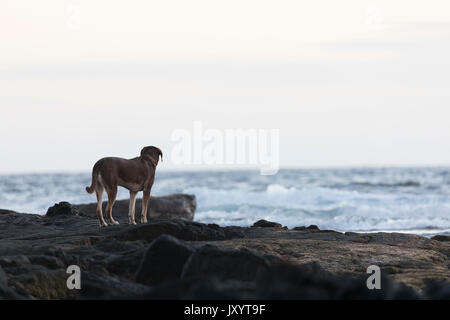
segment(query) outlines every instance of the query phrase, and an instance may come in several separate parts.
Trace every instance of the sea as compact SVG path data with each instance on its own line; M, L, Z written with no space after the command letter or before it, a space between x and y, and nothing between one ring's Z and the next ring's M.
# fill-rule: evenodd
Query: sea
M257 170L199 171L158 171L151 195L160 196L176 193L194 194L197 199L196 221L221 225L250 226L257 220L264 219L277 222L290 228L301 226L316 225L323 229L332 229L337 231L368 232L396 232L411 233L430 237L437 234L450 234L450 167L422 167L418 168L361 168L317 169L280 169L276 175L261 175ZM0 175L0 208L13 210L19 212L45 214L49 207L61 201L67 201L74 204L96 202L95 195L86 193L85 188L92 181L90 172L78 173L22 174ZM127 199L129 195L127 189L119 188L118 199Z

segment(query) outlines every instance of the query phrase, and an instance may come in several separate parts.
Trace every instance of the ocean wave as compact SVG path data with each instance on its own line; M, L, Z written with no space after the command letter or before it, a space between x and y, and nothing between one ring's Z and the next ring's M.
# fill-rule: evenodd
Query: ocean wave
M426 230L450 230L450 203L449 172L448 168L397 168L395 169L361 169L281 170L276 176L263 176L251 171L158 173L152 193L157 196L182 192L196 194L198 206L195 219L202 222L247 226L260 219L277 221L289 227L303 225L316 224L322 228L344 231L409 230ZM0 208L15 210L21 212L45 214L47 208L60 201L75 203L95 202L95 195L86 194L84 187L90 183L91 173L79 174L0 175ZM126 199L130 196L126 189L119 188L118 199Z
M373 187L384 187L388 188L405 187L420 187L421 183L417 181L403 181L405 182L387 183L380 183L360 182L354 182L349 185L352 185L356 186Z
M189 188L184 191L197 195L198 211L196 216L199 221L210 222L215 218L225 225L246 225L259 219L265 219L279 222L289 227L303 225L316 224L323 228L345 231L398 230L439 228L444 229L450 228L450 203L447 197L435 195L423 195L367 193L318 187L297 189L276 184L271 184L262 192L248 191L244 189L228 190L220 190L208 188Z

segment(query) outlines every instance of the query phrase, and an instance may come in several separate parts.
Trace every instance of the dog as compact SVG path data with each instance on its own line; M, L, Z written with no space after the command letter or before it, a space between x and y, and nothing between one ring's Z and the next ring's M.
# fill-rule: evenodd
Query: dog
M122 186L130 191L129 211L128 217L129 223L135 225L135 204L137 193L143 190L143 196L141 216L141 223L147 223L147 211L150 194L154 181L155 173L159 160L163 158L162 152L159 148L152 146L146 146L141 151L140 156L130 159L126 159L115 157L108 157L98 160L95 164L92 171L92 181L90 187L86 187L86 191L91 195L95 190L97 198L97 207L96 211L99 219L100 227L108 226L103 216L102 209L102 199L104 190L106 190L108 197L108 202L106 208L106 212L109 218L110 223L115 225L119 223L113 219L112 213L112 209L116 199L118 186Z

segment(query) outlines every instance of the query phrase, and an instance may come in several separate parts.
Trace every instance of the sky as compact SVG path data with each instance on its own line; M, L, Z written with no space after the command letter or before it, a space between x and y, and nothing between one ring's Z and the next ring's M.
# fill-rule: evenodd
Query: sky
M0 9L0 173L88 171L96 160L104 156L135 157L144 145L158 145L166 155L162 170L211 167L175 164L170 155L175 143L172 139L173 132L180 129L193 130L194 121L201 121L204 127L224 131L232 128L279 130L279 162L282 167L305 167L450 165L450 61L450 3L446 1L374 1L324 0L305 2L286 0L210 0L126 1L42 0L38 2L1 0Z

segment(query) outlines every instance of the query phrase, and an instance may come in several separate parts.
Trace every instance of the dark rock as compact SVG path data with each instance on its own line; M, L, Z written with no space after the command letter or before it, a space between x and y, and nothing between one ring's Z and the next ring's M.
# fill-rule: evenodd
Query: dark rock
M68 290L66 285L67 275L64 270L49 270L42 269L31 272L26 272L20 275L14 277L14 282L30 295L32 298L39 299L66 299L75 297L75 290Z
M448 297L448 285L444 282L426 286L427 279L448 279L450 242L434 240L409 234L391 233L341 233L313 228L301 228L302 232L289 231L279 227L221 227L215 224L205 224L179 219L151 219L150 223L133 226L126 224L99 229L95 210L87 215L77 215L66 205L62 213L47 217L37 215L3 211L0 215L0 267L4 272L0 277L0 297L27 299L74 299L147 297L151 299L169 298L203 298L248 299L279 298L380 299L415 298L438 299ZM367 278L366 268L374 263L382 268L382 289L368 292L365 282ZM72 264L79 265L82 271L82 290L67 290L65 268ZM152 286L136 283L137 273L149 272ZM186 259L188 253L177 254L178 250L183 252L183 245L195 251ZM140 268L146 254L150 268ZM125 206L122 219L126 221L129 207ZM421 294L402 283L425 291ZM177 237L164 236L151 243L163 234ZM289 266L282 262L289 261Z
M4 285L0 283L0 300L4 300L2 299L8 300L12 300L25 299L28 297L22 296L15 291L10 288L6 285Z
M144 240L150 242L157 238L159 236L163 234L171 235L182 240L190 241L223 240L226 238L224 230L210 227L204 224L180 220L154 220L146 224L140 224L119 233L115 237L120 240L132 241L137 240Z
M365 277L356 278L346 277L339 277L325 271L317 264L297 265L281 265L270 267L260 274L257 280L257 289L256 298L261 299L310 299L314 300L321 299L410 299L416 299L420 298L419 294L413 289L397 283L386 277L382 277L381 284L381 290L368 290Z
M293 230L298 231L307 231L318 230L316 231L320 230L317 225L311 225L307 227L303 226L294 227Z
M74 290L83 298L91 298L112 299L115 297L129 297L141 294L148 290L148 287L122 278L106 275L102 272L89 272L82 272L81 285L81 290Z
M7 276L2 267L0 265L0 285L2 285L6 286L7 284Z
M143 294L131 297L133 299L180 300L178 299L187 300L225 300L248 299L254 298L255 284L251 282L247 282L231 280L220 280L214 277L206 276L199 276L182 279L162 284L151 288Z
M134 251L127 252L123 252L119 254L113 255L109 257L105 260L105 266L109 272L112 274L130 279L134 279L137 271L145 254L145 248L141 248Z
M15 211L3 209L0 209L0 215L3 214L12 214L16 213Z
M79 215L80 213L78 209L70 204L70 203L64 201L58 203L53 206L48 208L46 215L47 217L73 215Z
M195 195L176 194L170 196L154 198L149 200L149 214L151 218L156 218L179 219L193 221L196 208L197 204Z
M11 276L23 274L27 273L31 273L45 269L43 266L31 264L30 260L27 256L23 255L15 255L13 256L0 256L0 267Z
M98 250L110 253L126 253L132 251L138 250L145 247L147 243L143 241L138 241L126 242L117 240L113 238L108 238L108 239L100 241L99 242L95 244L95 248Z
M12 267L19 267L21 266L30 264L30 261L28 257L24 255L13 255L11 256L0 256L0 264L3 268Z
M428 283L424 289L424 294L426 299L437 300L450 300L450 282L447 280L436 280L429 283Z
M271 265L281 263L281 260L272 256L263 256L246 249L233 250L219 249L218 247L210 245L205 245L194 252L186 263L182 273L182 278L201 276L208 276L215 277L221 280L233 280L250 281L254 280L257 274Z
M174 237L167 235L161 235L151 243L143 259L136 277L137 282L148 285L155 285L172 280L180 278L184 266L190 255L194 252L193 248L183 243Z
M221 227L225 235L225 239L231 239L244 238L245 236L245 232L246 228L242 227L235 227L229 226L227 227Z
M331 275L331 273L323 269L319 262L315 261L312 261L298 266L299 270L308 274L314 275L316 277L326 277ZM287 266L289 265L284 265Z
M274 222L272 222L264 220L260 220L256 222L251 226L254 227L264 227L262 228L268 227L281 228L282 226L281 224Z
M446 235L437 235L430 238L433 240L439 241L446 242L450 241L450 236Z
M421 297L417 291L413 289L384 276L381 279L381 290L368 290L365 277L348 277L336 276L326 271L316 262L302 265L280 264L270 266L261 270L253 281L222 279L208 273L191 277L187 277L153 287L144 293L132 298L139 299L269 299L295 300L300 299L310 299L314 300L321 299L367 299L371 300L378 299L420 299Z
M44 255L30 255L28 258L32 264L36 264L44 266L47 268L52 269L63 269L65 266L63 262L59 259L57 257Z
M175 194L173 195L158 197L150 197L148 208L148 212L149 218L174 219L180 219L189 221L193 221L197 203L194 195L180 194ZM114 203L113 214L114 218L121 218L128 219L129 204L129 200L119 200ZM84 215L96 218L96 211L97 203L91 203L89 204L83 204L75 205L83 215ZM140 216L142 205L142 199L137 199L135 209L137 220L141 217ZM103 202L103 209L105 213L106 202Z

